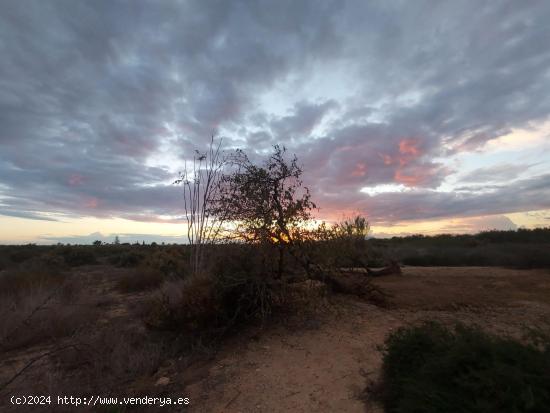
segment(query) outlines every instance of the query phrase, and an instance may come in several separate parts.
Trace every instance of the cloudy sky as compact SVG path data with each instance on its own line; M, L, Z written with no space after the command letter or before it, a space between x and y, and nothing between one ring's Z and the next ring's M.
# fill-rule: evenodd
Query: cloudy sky
M303 163L304 178L320 208L316 216L329 221L354 212L367 213L375 234L470 232L484 229L550 226L550 1L495 1L224 1L2 0L0 8L0 243L109 240L117 233L128 239L182 240L182 192L171 184L194 148L204 148L212 133L223 138L226 148L240 147L259 157L275 143L284 144Z

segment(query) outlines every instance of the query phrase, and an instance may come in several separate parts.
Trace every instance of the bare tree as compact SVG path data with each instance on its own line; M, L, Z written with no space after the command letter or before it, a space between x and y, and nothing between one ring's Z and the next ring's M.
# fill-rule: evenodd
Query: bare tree
M228 158L221 151L222 140L215 142L214 136L212 136L207 152L195 151L191 165L185 164L185 168L175 183L183 186L185 216L187 224L187 237L191 252L190 257L190 263L193 274L197 274L203 271L205 255L205 247L218 241L224 223L226 219L225 214L221 213L213 214L211 206L212 201L217 198L221 180L224 175L224 169L228 164Z

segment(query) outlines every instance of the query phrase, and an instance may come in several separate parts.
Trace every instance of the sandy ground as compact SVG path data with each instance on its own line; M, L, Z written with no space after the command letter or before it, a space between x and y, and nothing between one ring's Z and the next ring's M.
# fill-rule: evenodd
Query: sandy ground
M417 323L423 320L435 319L448 323L459 321L469 324L477 324L494 333L521 337L525 326L543 325L550 317L550 273L543 271L523 271L494 268L412 268L405 268L403 276L390 276L376 280L377 284L393 295L391 308L382 309L360 301L341 296L331 300L323 314L302 324L280 326L264 332L255 340L237 338L218 354L204 379L185 385L182 391L192 399L192 412L382 412L382 408L373 401L365 401L365 388L379 377L382 360L380 347L389 333L400 326Z
M379 378L382 361L381 347L387 335L399 327L436 319L450 324L457 321L478 325L493 333L521 338L526 327L549 326L550 314L550 272L540 270L525 271L482 267L405 267L401 276L382 277L373 281L391 295L389 308L377 307L361 300L340 295L316 298L314 307L262 329L252 328L228 340L215 352L207 352L189 365L189 360L167 360L153 377L137 377L134 383L128 383L128 389L139 389L150 394L191 398L190 411L199 413L244 412L383 412L382 408L375 401L367 400L365 389ZM143 328L128 309L143 298L143 294L121 294L114 291L114 273L107 266L83 267L78 276L87 278L95 294L102 297L104 312L98 320L99 324L118 323L126 328ZM39 349L30 349L0 356L0 370L14 369ZM161 411L183 411L165 406Z

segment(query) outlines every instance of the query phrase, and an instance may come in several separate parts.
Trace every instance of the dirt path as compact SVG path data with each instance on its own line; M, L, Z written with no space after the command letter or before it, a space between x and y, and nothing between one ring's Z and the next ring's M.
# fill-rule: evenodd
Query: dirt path
M390 332L400 326L430 319L451 323L459 321L469 324L477 324L493 332L521 337L525 326L541 325L550 315L550 274L538 271L520 271L480 268L406 268L403 277L389 277L376 281L394 295L394 308L383 309L346 297L336 297L329 306L332 310L321 316L314 327L295 326L277 327L261 334L257 340L238 339L228 345L216 358L205 379L186 386L184 392L192 399L192 412L365 412L364 390L368 383L377 379L380 373L382 359L379 347ZM365 405L368 412L382 412L381 407L371 400Z

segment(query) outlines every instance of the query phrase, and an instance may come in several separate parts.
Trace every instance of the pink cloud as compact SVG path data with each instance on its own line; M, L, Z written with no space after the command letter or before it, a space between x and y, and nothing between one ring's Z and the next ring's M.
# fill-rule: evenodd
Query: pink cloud
M394 173L394 180L398 183L411 187L421 185L429 181L434 175L440 171L434 164L411 166L416 160L422 156L422 151L419 146L421 140L413 138L400 139L398 146L399 154L397 159L399 165ZM386 165L388 164L386 159L383 158Z
M399 146L399 152L404 155L410 155L414 157L416 157L420 155L420 151L418 147L418 143L419 143L418 139L404 139L400 141Z
M387 155L380 153L378 154L383 161L384 165L388 166L389 165L393 164L393 160L391 156L389 155Z
M443 167L439 164L429 163L431 164L425 164L414 166L410 166L406 168L399 168L395 170L394 177L395 182L411 187L423 185L429 182L433 182L435 177L439 175L443 176L448 174L449 170Z
M78 186L82 184L84 180L84 178L82 175L78 174L74 173L76 174L71 174L68 180L68 184L71 186Z
M421 156L421 151L418 146L420 141L417 139L412 139L402 139L399 143L399 165L404 166Z
M99 199L95 197L89 197L91 198L86 199L84 203L84 207L86 208L95 209L99 206Z
M366 175L367 171L367 167L366 163L362 162L358 162L355 167L351 174L352 177L362 177Z
M401 169L397 169L395 172L394 177L395 181L404 185L412 187L417 185L421 183L423 181L423 177L415 174L409 175L403 173Z

